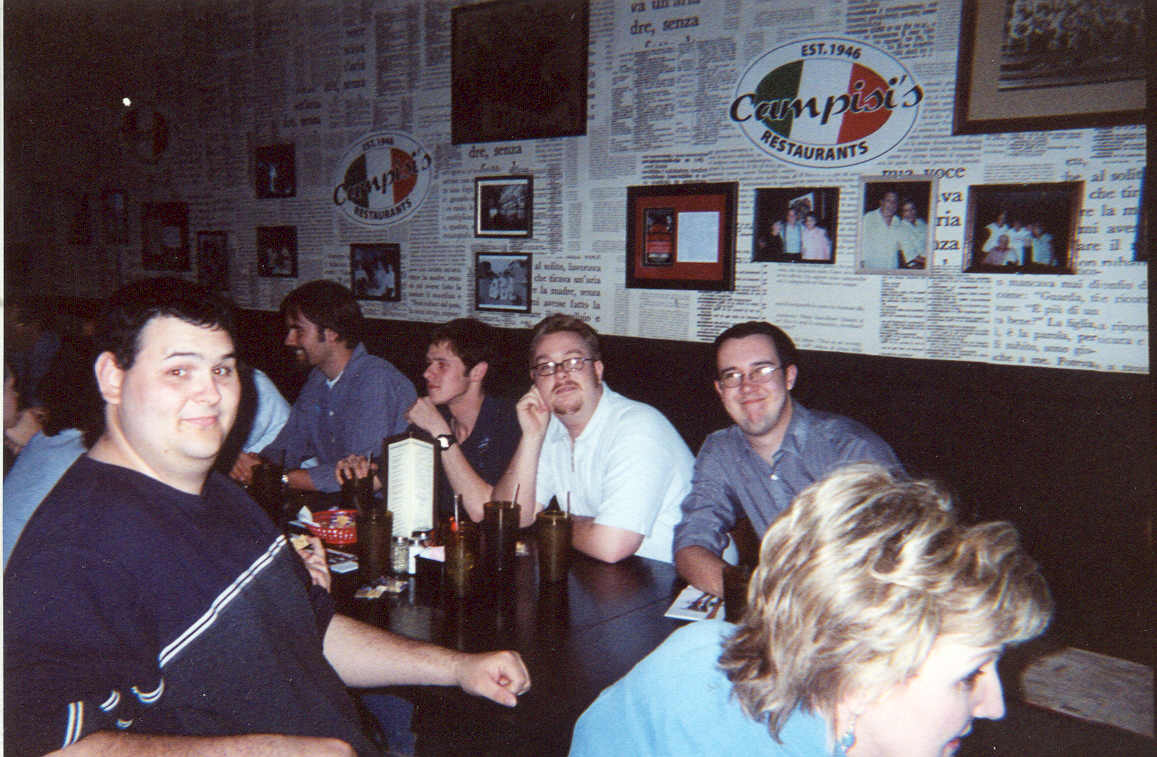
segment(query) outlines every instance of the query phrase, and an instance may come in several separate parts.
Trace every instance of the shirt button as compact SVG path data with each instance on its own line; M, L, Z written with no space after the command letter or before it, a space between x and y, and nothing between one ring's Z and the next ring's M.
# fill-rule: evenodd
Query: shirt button
M779 479L778 474L774 473L770 475L770 479L774 481L778 481Z

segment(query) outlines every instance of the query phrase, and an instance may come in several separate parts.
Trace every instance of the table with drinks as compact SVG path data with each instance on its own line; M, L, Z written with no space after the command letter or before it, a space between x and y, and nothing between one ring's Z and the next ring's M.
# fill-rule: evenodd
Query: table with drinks
M519 509L511 503L487 503L480 524L465 518L447 519L432 532L408 539L391 534L388 513L368 495L348 513L360 532L354 542L348 535L329 542L331 549L358 557L358 567L333 574L333 594L341 612L409 637L468 652L512 649L520 652L532 677L532 688L510 709L450 687L394 687L383 690L415 703L412 728L417 737L417 753L424 755L567 755L574 722L604 688L614 682L687 620L665 616L685 586L671 564L635 556L613 565L584 556L570 548L571 518L556 507L539 514L531 528L518 529ZM1074 718L1018 701L1015 682L1006 680L1008 716L1003 722L976 722L976 735L964 743L961 754L1065 754L1097 744L1108 754L1134 755L1153 754L1154 740L1119 729ZM309 499L288 497L283 500L283 514ZM377 587L372 598L357 598L369 587ZM348 490L342 500L349 506L352 494Z

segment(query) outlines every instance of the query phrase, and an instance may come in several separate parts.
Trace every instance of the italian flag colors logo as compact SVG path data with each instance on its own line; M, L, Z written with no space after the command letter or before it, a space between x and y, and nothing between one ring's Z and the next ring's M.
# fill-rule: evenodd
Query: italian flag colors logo
M333 201L336 208L348 219L365 226L388 226L408 219L422 204L432 184L432 160L424 148L410 136L401 132L383 131L365 135L349 148L339 163L334 180Z
M925 93L901 63L879 49L855 40L825 37L794 41L766 53L751 64L738 83L728 116L758 148L783 161L805 167L840 168L870 161L886 153L902 141L914 124Z

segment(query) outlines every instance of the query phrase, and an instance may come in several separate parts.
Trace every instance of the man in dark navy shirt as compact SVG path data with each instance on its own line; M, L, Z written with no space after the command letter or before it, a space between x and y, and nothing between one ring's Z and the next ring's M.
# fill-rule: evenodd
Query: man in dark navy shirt
M362 733L346 688L401 684L454 685L512 707L529 687L529 675L517 653L465 654L406 639L337 614L325 591L313 586L298 556L248 496L211 467L235 417L240 394L231 309L210 292L183 281L160 279L130 285L114 296L99 339L95 372L105 404L105 433L71 469L29 522L5 572L5 749L10 754L39 754L58 748L69 754L371 754L375 749Z
M426 355L427 368L423 375L428 394L418 399L407 413L407 420L435 438L439 445L448 501L440 502L441 516L452 515L453 494L461 494L464 506L472 520L481 521L484 503L490 499L492 487L504 472L519 442L521 432L513 402L486 394L486 380L497 353L497 336L495 329L475 319L464 318L451 321L433 332Z

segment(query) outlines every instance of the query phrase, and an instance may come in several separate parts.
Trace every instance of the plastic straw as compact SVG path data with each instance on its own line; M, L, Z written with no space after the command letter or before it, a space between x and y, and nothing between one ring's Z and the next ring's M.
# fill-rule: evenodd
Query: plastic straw
M513 497L513 504L517 505L518 501L518 497L520 484L516 484L516 485Z
M570 516L571 502L571 494L569 490L566 496L566 510L565 514L568 518Z

